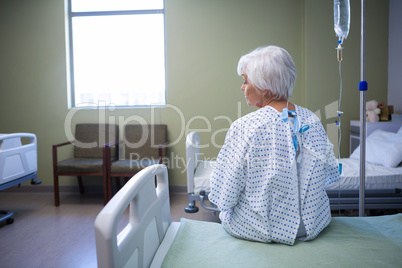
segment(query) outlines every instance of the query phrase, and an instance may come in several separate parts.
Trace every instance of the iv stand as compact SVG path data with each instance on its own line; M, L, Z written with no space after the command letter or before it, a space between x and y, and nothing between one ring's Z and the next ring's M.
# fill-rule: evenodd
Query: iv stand
M366 147L366 118L365 109L366 99L367 83L365 80L365 21L366 19L365 0L361 0L361 69L360 67L361 75L361 81L359 85L360 97L360 177L359 200L359 217L364 217L365 197L365 169Z

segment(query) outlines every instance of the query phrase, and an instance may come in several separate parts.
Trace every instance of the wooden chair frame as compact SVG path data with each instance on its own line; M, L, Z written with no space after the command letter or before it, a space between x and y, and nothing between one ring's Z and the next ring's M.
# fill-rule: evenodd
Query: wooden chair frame
M60 143L52 146L53 164L54 188L54 198L56 208L60 205L59 184L59 176L77 176L79 189L80 193L82 194L84 193L84 189L82 181L82 176L99 176L103 177L103 184L104 192L103 190L104 200L104 205L109 201L108 184L108 167L107 163L111 163L111 152L110 147L103 146L103 157L102 172L57 172L58 155L57 151L59 147L70 145L74 145L74 141L68 141L66 142ZM116 156L118 156L118 148L116 145Z

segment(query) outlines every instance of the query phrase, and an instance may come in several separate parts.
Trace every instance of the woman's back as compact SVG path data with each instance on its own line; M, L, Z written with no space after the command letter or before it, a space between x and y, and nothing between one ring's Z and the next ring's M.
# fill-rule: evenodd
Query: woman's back
M266 242L278 242L288 244L293 244L302 218L306 230L307 240L312 239L324 228L328 225L331 219L328 198L325 191L325 185L339 178L337 164L332 151L332 147L318 118L308 109L296 106L296 118L289 120L272 107L266 106L237 120L232 124L217 160L218 165L211 178L211 192L209 199L221 209L220 217L225 230L234 236L245 239ZM291 120L296 120L299 125L297 131L292 124ZM308 125L308 130L300 134L299 129Z

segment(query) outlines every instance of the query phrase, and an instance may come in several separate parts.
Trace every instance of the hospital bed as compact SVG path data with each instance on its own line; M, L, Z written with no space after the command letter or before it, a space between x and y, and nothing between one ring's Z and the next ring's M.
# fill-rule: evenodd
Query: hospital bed
M162 165L156 165L147 168L136 174L111 200L98 215L95 221L96 244L98 267L287 267L400 267L401 262L400 255L402 251L402 214L374 217L334 217L329 226L313 240L306 242L296 241L294 246L279 244L267 244L237 239L227 234L218 223L206 222L183 219L179 222L170 222L170 212L167 169ZM119 230L119 222L128 207L128 223Z
M35 134L27 133L15 133L11 134L0 134L0 191L16 185L20 184L30 179L32 184L38 184L41 182L36 178L37 166L37 143ZM13 223L13 213L8 211L0 211L0 221L5 221L9 224Z
M391 167L384 165L366 163L365 198L365 209L398 209L402 208L402 165L395 167ZM207 203L210 189L210 177L214 167L215 161L201 161L202 154L200 150L200 137L198 132L191 132L187 135L186 142L187 182L188 206L184 208L187 213L196 213L200 209L195 205L198 201L205 210L218 211L213 205ZM360 166L358 157L352 157L359 152L359 148L356 148L356 153L351 155L351 158L340 159L339 162L342 163L342 173L340 177L340 181L327 187L327 192L330 200L331 210L348 209L359 209L359 189L360 177L359 171ZM383 134L387 132L381 130L377 130L367 138L367 151L368 159L375 158L380 158L381 162L388 158L390 161L394 161L389 151L391 146L396 147L391 143L390 139L386 139L387 144L381 145L382 140L372 139L376 134ZM401 136L400 141L402 141L402 127L399 131ZM381 154L381 150L386 151Z

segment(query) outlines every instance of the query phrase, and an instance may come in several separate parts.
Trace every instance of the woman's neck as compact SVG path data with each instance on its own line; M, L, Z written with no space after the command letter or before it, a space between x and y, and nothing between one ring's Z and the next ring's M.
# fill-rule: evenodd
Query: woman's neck
M295 108L294 104L291 103L286 100L267 99L266 99L263 104L263 108L265 106L270 106L280 112L285 108L287 108L290 110L295 110Z

